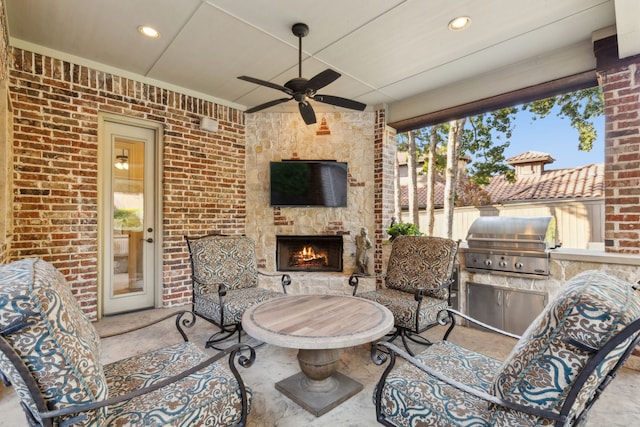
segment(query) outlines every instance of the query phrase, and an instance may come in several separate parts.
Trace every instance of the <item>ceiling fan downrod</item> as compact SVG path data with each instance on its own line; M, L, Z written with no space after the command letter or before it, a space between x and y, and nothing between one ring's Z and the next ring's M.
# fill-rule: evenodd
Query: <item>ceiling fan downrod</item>
M308 35L309 31L309 27L303 23L297 23L292 26L292 31L295 36L298 37L299 42L298 57L299 55L298 62L298 66L299 72L298 77L302 79L302 38Z

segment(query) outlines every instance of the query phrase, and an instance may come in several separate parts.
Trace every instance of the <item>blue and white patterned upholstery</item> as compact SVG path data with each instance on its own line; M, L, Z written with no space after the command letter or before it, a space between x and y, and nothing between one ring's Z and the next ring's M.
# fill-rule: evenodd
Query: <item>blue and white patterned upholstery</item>
M258 287L258 273L254 241L246 236L230 236L209 235L197 238L187 238L192 266L194 312L223 328L232 325L240 325L242 316L246 310L257 303L276 297L280 297L284 294ZM223 285L227 293L221 297L218 292L219 285Z
M109 407L106 424L111 426L132 425L182 426L206 425L217 426L232 426L238 423L240 415L240 393L238 385L223 358L222 363L215 363L177 382L145 395ZM106 365L104 369L109 389L110 397L118 396L156 383L166 378L184 371L206 360L208 356L202 352L192 343L186 342L132 357ZM251 390L247 389L250 404L252 395Z
M200 315L210 319L214 319L219 323L221 309L224 305L224 317L222 321L222 325L231 325L241 323L242 317L245 311L249 308L258 303L272 298L278 296L282 296L282 294L261 288L244 288L226 292L228 293L223 298L223 304L222 306L217 292L202 292L198 290L194 290L194 303L195 311Z
M374 301L388 308L393 313L395 326L407 329L413 331L418 331L423 330L429 326L436 324L438 313L447 308L448 304L447 299L442 299L425 296L422 301L419 308L413 293L391 289L382 288L376 291L358 294L357 296Z
M51 264L34 259L24 259L0 267L0 329L21 322L28 322L29 326L5 337L37 379L38 385L47 403L53 408L63 408L82 403L100 401L108 397L108 387L100 360L99 339L95 330L80 308L61 274ZM13 366L4 355L0 355L0 369L11 381L20 397L35 413L36 409L25 384L19 377ZM91 416L99 425L104 420L105 410L95 410Z
M245 288L254 288L258 286L258 275L254 242L246 236L228 236L210 235L201 238L189 239L189 245L193 263L193 269L192 273L194 280L203 285L210 285L224 284L228 290L233 290Z
M590 271L578 275L569 282L543 312L528 328L502 366L492 385L491 392L500 397L508 397L512 401L545 409L558 411L564 402L572 384L591 357L591 353L580 349L580 344L597 350L629 324L640 317L640 295L626 282L616 277L597 271ZM630 345L628 339L614 351L581 390L573 411L580 411L602 380L602 374L611 369L622 353ZM518 417L511 411L496 409L493 415L496 425L510 426L517 420L528 426L538 421L531 417Z
M100 362L100 340L93 326L81 310L63 276L49 263L35 259L24 259L0 267L0 329L5 340L28 369L50 410L72 407L82 403L98 402L156 383L186 370L210 358L193 344L187 342L133 357L104 366ZM242 406L239 384L229 368L225 358L191 375L167 386L124 402L89 412L86 420L73 425L103 426L140 425L150 426L235 425L241 417ZM30 391L5 353L0 351L0 369L12 383L22 402L27 405L37 421L41 421ZM54 419L55 426L63 419Z
M442 382L408 363L404 363L393 370L384 383L382 402L382 409L386 420L393 426L490 426L490 408L487 402L473 396L464 394L459 390ZM464 348L447 341L439 341L415 356L417 360L452 379L459 381L481 391L488 391L502 362Z
M400 327L415 332L419 332L436 323L438 313L447 308L449 292L448 288L437 289L447 282L452 273L458 246L456 242L450 239L424 236L399 236L394 239L385 277L385 288L370 292L359 293L357 296L375 301L387 307L393 314L396 327ZM417 288L424 288L424 297L419 307L414 295Z
M525 332L506 360L501 362L448 342L436 343L414 357L419 362L450 379L456 380L488 395L529 407L559 413L578 376L596 351L630 324L640 318L640 295L630 284L610 275L597 271L588 271L572 278ZM496 405L455 388L427 373L411 363L403 363L393 369L378 387L383 387L378 404L386 425L403 426L433 425L470 426L536 426L553 425L553 421ZM625 340L607 355L581 388L569 414L569 418L581 413L603 380L623 354L628 351L635 335Z

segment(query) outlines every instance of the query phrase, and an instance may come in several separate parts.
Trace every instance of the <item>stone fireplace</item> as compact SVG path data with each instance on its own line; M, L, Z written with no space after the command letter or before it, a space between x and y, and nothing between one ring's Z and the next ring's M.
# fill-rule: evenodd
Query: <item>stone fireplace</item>
M261 276L260 287L277 290L280 286L278 272L285 271L291 276L292 282L288 289L290 294L337 294L350 295L354 289L348 284L349 275L357 269L355 238L363 227L367 228L372 239L377 239L375 230L387 223L392 214L393 198L389 197L391 214L387 215L387 204L376 203L375 183L383 179L383 172L392 178L385 182L392 182L395 153L395 140L391 137L385 140L391 154L377 167L376 143L382 144L377 138L383 138L382 129L375 124L379 114L374 112L316 111L318 124L308 126L301 120L298 112L259 112L245 116L246 124L246 235L256 241L256 254L260 270L269 276ZM347 206L327 207L305 206L272 206L270 200L270 163L284 160L328 160L347 163ZM294 255L295 262L291 266L292 251L281 246L281 238L295 238L288 243L294 246L310 238L314 239L313 252ZM367 290L375 289L375 279L361 281L361 288ZM370 252L370 271L374 271L375 247ZM318 252L327 253L329 257L327 264ZM392 197L393 185L385 185L384 189L390 189ZM329 244L326 238L334 239L339 242ZM377 215L384 215L384 219L376 221Z
M276 236L276 266L278 271L334 272L341 272L343 269L343 240L342 236Z

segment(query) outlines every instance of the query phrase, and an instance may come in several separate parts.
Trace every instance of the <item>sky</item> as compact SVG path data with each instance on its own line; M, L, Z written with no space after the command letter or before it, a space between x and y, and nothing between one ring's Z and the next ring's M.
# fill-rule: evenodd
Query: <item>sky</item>
M578 151L578 131L572 128L568 119L559 117L553 112L543 119L532 120L529 112L519 112L515 122L510 145L505 151L505 159L529 151L538 151L548 153L556 160L552 163L545 165L545 170L575 167L598 163L604 163L604 116L599 117L594 120L597 132L597 140L593 143L593 148L590 152Z

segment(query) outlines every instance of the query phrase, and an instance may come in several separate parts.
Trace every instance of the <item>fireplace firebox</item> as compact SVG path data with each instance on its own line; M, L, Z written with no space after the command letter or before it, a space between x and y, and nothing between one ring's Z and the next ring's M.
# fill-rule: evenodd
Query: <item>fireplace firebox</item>
M341 272L343 269L343 241L342 236L277 236L276 255L276 263L278 271L298 271L321 272Z

